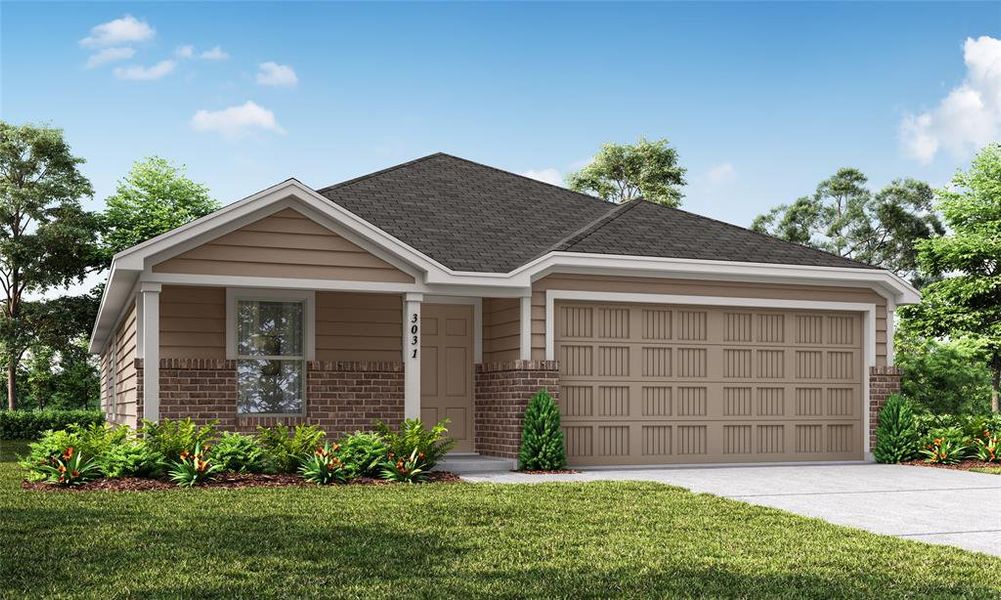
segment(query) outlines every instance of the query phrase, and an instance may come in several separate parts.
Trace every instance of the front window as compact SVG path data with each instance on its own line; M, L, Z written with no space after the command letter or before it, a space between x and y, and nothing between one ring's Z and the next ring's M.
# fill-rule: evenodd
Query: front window
M301 413L303 406L305 363L305 301L245 300L236 300L236 354L238 373L238 413L243 414L278 414Z

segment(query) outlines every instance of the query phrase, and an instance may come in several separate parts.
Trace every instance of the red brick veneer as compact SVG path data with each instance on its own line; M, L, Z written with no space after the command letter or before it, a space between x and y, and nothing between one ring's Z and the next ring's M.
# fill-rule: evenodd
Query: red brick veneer
M555 399L559 396L559 374L557 361L520 361L476 364L475 383L475 448L478 454L516 459L519 449L523 414L532 395L544 387Z
M301 416L249 416L237 414L237 378L235 361L210 359L160 359L160 417L174 419L189 417L200 423L218 419L220 429L253 433L258 426L309 424L316 424L333 436L352 431L370 429L375 421L382 420L392 425L398 424L403 418L404 375L402 362L307 362L306 401L306 414ZM143 360L137 360L139 413L142 419Z
M869 376L869 410L870 422L869 429L870 451L876 446L876 429L878 425L879 413L888 397L900 391L901 385L901 370L894 366L883 366L881 367L870 367Z

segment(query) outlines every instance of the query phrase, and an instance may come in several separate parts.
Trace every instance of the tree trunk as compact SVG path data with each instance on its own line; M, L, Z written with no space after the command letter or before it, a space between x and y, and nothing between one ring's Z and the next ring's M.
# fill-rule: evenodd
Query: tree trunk
M12 356L8 362L7 377L8 409L11 410L15 410L16 406L16 364Z
M991 407L992 413L999 413L999 396L1001 396L1001 353L995 353L991 362L992 378Z

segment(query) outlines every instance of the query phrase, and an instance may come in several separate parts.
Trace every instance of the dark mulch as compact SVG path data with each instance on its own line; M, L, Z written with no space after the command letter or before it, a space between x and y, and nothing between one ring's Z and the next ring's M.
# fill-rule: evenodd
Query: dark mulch
M167 480L132 477L125 477L114 479L97 479L80 486L65 487L43 482L34 482L22 481L21 489L37 491L70 491L74 492L97 491L146 491L179 489L176 484ZM225 473L197 487L206 488L240 489L255 487L273 488L278 487L304 487L314 485L293 474L271 474ZM457 474L444 471L431 471L428 476L426 483L450 483L462 481ZM393 485L394 482L373 478L363 477L352 481L350 485Z
M971 468L998 467L999 463L993 463L972 459L967 459L955 464L928 463L923 460L918 459L900 463L906 465L938 468L954 470L970 470Z

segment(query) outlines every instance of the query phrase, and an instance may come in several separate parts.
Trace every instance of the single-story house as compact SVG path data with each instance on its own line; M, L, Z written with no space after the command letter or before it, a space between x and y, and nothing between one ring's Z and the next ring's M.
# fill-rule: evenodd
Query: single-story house
M428 422L447 418L459 451L506 457L517 455L522 413L532 393L546 387L559 401L569 461L576 465L724 463L860 460L868 458L879 406L900 382L892 361L894 307L919 300L918 292L893 273L701 216L639 200L617 205L457 157L438 153L315 191L292 178L115 255L89 349L100 356L103 407L110 421L135 425L139 420L189 417L239 431L253 431L258 425L316 423L332 434L368 428L375 421L419 417Z

